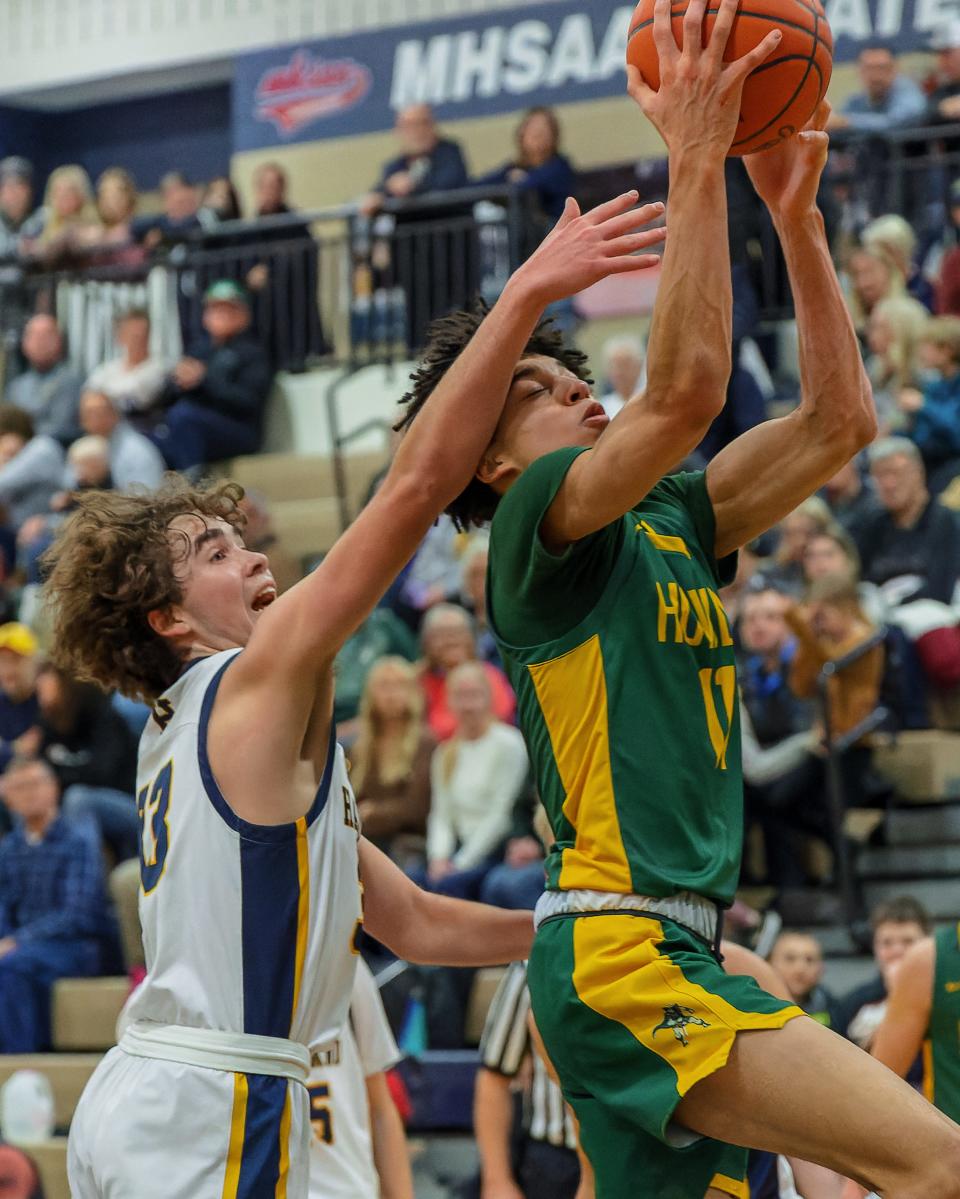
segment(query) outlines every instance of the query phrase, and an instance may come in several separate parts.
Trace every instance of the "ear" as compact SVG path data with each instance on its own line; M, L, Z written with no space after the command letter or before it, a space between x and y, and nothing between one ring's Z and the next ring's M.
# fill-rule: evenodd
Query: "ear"
M497 490L498 484L502 484L511 474L516 473L514 467L492 445L484 455L475 473L475 477L481 482Z
M188 635L191 631L189 625L179 615L179 610L175 607L160 609L153 609L147 613L147 620L151 630L159 636L172 640Z

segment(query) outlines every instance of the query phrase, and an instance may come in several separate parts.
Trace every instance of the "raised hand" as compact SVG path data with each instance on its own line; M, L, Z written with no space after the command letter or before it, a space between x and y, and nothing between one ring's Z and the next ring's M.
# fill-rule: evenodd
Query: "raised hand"
M643 230L639 228L662 215L664 208L662 203L649 204L637 209L638 192L630 191L583 214L575 200L568 197L563 214L549 235L517 273L545 304L574 295L609 275L645 269L660 262L659 255L638 253L663 241L667 233L664 227Z
M828 156L829 136L826 130L832 111L829 103L823 100L806 127L796 136L780 142L774 148L744 157L744 162L755 189L775 219L794 220L808 216L815 211L819 183Z
M743 86L748 75L769 56L782 38L780 30L772 30L754 50L729 64L723 58L740 0L721 0L709 42L703 45L703 23L707 0L689 0L683 23L683 49L678 48L671 22L672 0L655 0L653 34L658 53L660 88L654 92L636 67L628 65L628 91L662 135L672 155L688 148L726 156L736 136Z

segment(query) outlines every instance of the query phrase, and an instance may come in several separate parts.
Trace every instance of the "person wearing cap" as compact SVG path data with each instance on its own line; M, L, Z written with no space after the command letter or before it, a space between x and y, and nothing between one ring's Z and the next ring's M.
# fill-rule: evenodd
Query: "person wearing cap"
M931 48L937 53L937 86L929 97L928 119L934 122L960 123L960 17L954 17L936 31L931 41Z
M39 743L39 707L36 686L38 667L38 643L32 631L23 623L10 622L0 625L0 771L4 770L13 756L18 753L25 754L36 749Z
M59 978L97 975L116 953L116 931L105 897L102 850L86 823L75 822L59 814L60 784L52 767L43 759L14 757L0 779L3 798L15 819L15 827L0 843L0 1054L34 1053L51 1047L50 1000L52 986Z
M32 165L25 157L11 156L0 160L0 261L12 260L18 257L21 240L39 237L43 230L43 212L34 208L34 174Z
M220 280L211 286L204 297L203 324L205 336L189 356L182 359L173 370L167 389L168 408L163 423L152 436L170 468L192 472L210 463L260 450L264 411L272 387L273 373L267 352L251 332L251 305L246 290L232 280Z

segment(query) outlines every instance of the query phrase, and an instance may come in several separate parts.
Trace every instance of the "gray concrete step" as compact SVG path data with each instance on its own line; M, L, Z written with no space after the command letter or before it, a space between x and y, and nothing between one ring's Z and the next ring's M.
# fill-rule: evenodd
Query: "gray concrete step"
M863 878L934 879L941 877L955 877L960 875L960 845L944 844L900 845L864 848L858 855L856 865L858 874Z
M960 843L960 803L927 807L893 809L889 814L885 826L885 837L888 845L940 845L948 843Z
M904 895L910 895L923 904L935 920L960 919L960 879L917 879L913 880L900 880L868 881L864 883L864 896L868 907Z

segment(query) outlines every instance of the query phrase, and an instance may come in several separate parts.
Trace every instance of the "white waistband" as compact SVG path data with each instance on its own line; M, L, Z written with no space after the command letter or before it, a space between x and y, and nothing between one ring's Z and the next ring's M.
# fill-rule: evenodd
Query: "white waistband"
M118 1045L123 1051L134 1056L167 1060L226 1072L285 1077L295 1082L306 1083L310 1072L310 1054L308 1048L300 1043L285 1039L142 1021L127 1026Z
M565 915L628 911L645 912L666 917L694 932L712 946L716 944L720 923L720 910L715 903L691 892L682 892L663 898L580 889L561 891L544 891L537 903L534 914L534 925L537 930L548 919Z

